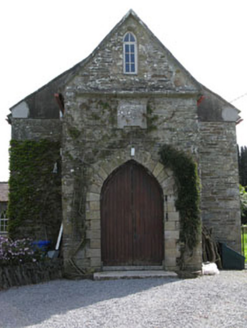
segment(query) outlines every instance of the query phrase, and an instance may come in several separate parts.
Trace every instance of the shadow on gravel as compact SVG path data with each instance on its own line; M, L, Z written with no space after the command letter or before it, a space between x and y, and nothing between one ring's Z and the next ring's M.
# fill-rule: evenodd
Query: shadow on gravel
M117 299L163 285L173 283L180 280L176 278L157 279L130 279L101 281L81 280L77 281L63 280L57 280L42 284L12 288L6 291L0 292L0 307L1 311L0 322L0 327L8 328L12 327L17 328L25 327L40 324L52 316L60 315L72 310L89 306L96 303L116 298Z

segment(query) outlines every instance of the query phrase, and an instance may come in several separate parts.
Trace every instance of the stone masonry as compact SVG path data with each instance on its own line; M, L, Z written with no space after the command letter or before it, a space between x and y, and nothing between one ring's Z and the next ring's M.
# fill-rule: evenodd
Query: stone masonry
M188 154L197 162L201 184L201 206L202 222L208 227L213 229L214 237L240 252L240 216L238 186L238 175L235 124L238 119L238 110L197 82L159 41L133 11L130 11L116 26L89 57L51 82L42 89L29 96L25 100L13 107L9 119L12 123L13 139L34 139L51 138L61 141L62 171L62 200L64 229L63 240L63 251L65 272L72 276L87 274L102 270L101 247L101 194L103 184L116 169L131 159L142 165L159 183L163 192L164 206L164 257L162 265L165 270L179 270L178 262L181 246L179 242L180 226L179 214L175 207L177 185L173 173L161 164L158 152L163 144L170 144L175 148ZM134 33L136 40L138 74L123 74L123 39L126 33ZM185 267L190 270L200 270L202 259L200 242L193 253L186 256ZM61 101L57 104L49 99L54 99L54 92L60 95ZM63 116L59 120L59 107Z

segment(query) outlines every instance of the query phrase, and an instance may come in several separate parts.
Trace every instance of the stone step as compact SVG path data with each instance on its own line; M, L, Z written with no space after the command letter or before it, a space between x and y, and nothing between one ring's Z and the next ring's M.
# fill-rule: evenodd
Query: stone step
M93 278L95 280L102 280L121 279L133 279L154 278L178 278L178 276L175 272L158 270L135 270L133 271L106 271L94 273Z
M104 266L102 270L103 271L139 271L146 270L144 271L160 270L164 270L162 266Z

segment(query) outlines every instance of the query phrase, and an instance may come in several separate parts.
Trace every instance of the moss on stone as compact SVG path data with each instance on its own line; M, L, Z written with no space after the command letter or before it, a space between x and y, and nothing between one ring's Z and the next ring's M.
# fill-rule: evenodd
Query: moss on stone
M95 120L100 120L100 115L96 113L92 113L91 116L92 119Z
M77 139L80 135L81 132L76 128L74 127L70 127L68 130L69 135L74 139Z
M147 106L147 111L146 115L143 115L146 117L147 123L147 132L156 131L157 129L157 127L155 123L157 123L157 122L159 118L159 116L158 115L154 115L154 112L151 106L150 105L149 103Z

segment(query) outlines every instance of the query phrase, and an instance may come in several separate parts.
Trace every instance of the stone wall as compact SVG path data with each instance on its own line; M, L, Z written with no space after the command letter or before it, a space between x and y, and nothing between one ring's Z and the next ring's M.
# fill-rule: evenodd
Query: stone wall
M12 266L0 266L0 290L5 289L16 286L20 286L32 284L36 284L49 281L51 280L60 279L63 277L63 263L59 258L54 260L40 263L30 263L24 264L17 266L18 265Z
M199 84L188 74L171 54L157 39L154 35L134 18L130 16L122 25L118 26L106 37L104 41L92 54L88 59L82 62L83 68L78 72L76 76L66 87L66 100L69 95L87 93L103 92L117 94L130 93L128 94L138 93L146 94L149 92L155 92L164 94L181 93L197 93ZM128 32L134 33L137 40L138 70L138 75L131 75L123 74L123 41L124 35Z
M59 141L61 138L61 121L58 119L30 119L16 118L12 118L12 139L17 140L35 140L46 139L55 141Z
M241 249L240 224L241 226L240 213L239 185L236 136L235 123L223 122L200 122L200 145L199 149L202 191L202 201L201 203L203 223L209 228L213 228L213 233L217 240L225 243L240 253Z
M164 237L165 251L164 268L171 269L178 269L177 260L180 255L179 236L179 215L176 211L174 203L176 198L174 181L171 173L167 175L167 171L159 162L159 149L164 143L171 144L182 151L189 152L197 161L198 135L198 125L196 113L196 100L192 98L177 97L169 98L162 96L145 98L145 102L137 96L128 97L126 101L124 97L100 96L76 96L67 103L67 109L63 124L63 198L64 232L63 243L66 273L78 274L101 269L100 196L102 185L112 171L132 158L142 165L154 175L162 187L164 195L168 196L168 203L164 203L165 211L169 218L165 225ZM145 114L142 119L146 121L146 127L131 126L133 119L130 112L126 126L119 119L120 109L124 101L133 103L143 111L144 102ZM195 269L200 268L201 258L200 244L198 248L194 253L194 258L189 259L186 266ZM131 157L131 148L135 148L135 155Z

